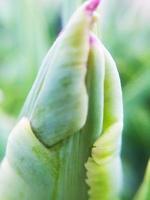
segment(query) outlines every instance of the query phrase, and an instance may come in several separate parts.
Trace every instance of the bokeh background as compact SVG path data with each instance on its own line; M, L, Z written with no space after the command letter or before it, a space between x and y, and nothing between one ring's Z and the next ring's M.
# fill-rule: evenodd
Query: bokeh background
M122 150L122 156L124 176L124 183L122 196L124 200L132 199L143 178L145 169L150 155L150 0L115 0L111 1L107 0L103 0L100 10L100 17L99 30L101 39L116 60L122 83L124 103L124 126ZM22 106L34 80L38 70L46 53L59 33L73 11L84 0L76 0L72 1L68 0L0 0L0 161L4 157L5 150L8 136L10 131L16 122Z

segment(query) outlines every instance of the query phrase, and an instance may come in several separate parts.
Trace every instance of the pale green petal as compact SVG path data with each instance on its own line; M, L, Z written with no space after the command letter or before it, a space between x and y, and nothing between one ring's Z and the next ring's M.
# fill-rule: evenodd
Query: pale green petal
M22 113L22 116L27 115L31 121L31 125L35 133L40 140L47 146L51 146L59 142L69 136L73 134L81 129L85 123L87 117L88 103L88 98L85 84L86 70L87 70L86 66L88 58L89 48L89 41L90 29L93 22L93 15L87 12L85 8L86 4L78 9L69 22L69 23L63 31L54 45L52 49L46 58L44 64L32 90L25 106L25 112Z
M110 200L114 199L115 200L119 199L119 194L121 186L122 179L121 166L120 155L121 141L121 137L123 122L123 111L122 96L120 80L116 66L112 58L106 49L97 41L99 44L99 48L103 48L105 56L105 71L104 94L104 114L103 129L102 134L95 143L92 152L92 157L89 158L86 164L87 172L87 183L89 186L89 200Z
M12 131L9 138L7 148L6 155L0 167L0 199L3 200L35 200L33 199L39 200L43 199L46 200L50 200L50 196L53 196L55 189L55 183L57 175L57 166L56 168L57 159L56 155L46 149L38 140L33 133L30 126L29 119L23 118Z
M87 120L85 125L84 130L89 135L88 137L91 142L91 145L93 145L100 135L102 130L104 113L104 89L105 69L105 64L104 53L102 49L98 48L97 49L97 44L93 39L93 35L91 35L91 42L89 55L88 59L87 68L86 84L88 95L89 100L88 107L88 111Z

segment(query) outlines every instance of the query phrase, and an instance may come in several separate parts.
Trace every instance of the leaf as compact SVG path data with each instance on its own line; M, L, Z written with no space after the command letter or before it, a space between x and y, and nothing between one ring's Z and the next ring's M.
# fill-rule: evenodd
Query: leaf
M138 191L134 199L137 200L149 200L150 196L150 161L149 161L145 175L143 182Z

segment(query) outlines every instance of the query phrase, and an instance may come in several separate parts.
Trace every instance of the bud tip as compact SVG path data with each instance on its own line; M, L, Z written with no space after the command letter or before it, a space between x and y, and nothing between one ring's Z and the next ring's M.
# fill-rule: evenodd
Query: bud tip
M93 34L91 34L89 40L90 45L92 45L96 43L97 42Z
M86 9L88 12L92 12L96 10L99 5L101 1L102 0L89 0L89 2L87 4Z

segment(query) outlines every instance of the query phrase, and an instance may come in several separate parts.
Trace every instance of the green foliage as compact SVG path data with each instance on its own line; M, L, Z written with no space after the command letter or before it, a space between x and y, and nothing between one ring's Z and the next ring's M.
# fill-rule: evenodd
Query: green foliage
M149 161L145 175L144 180L138 192L137 193L136 198L135 196L135 200L149 200L150 194L150 161Z
M16 0L14 1L10 1L10 6L8 19L2 18L1 21L1 27L2 31L0 33L3 44L0 48L3 53L0 56L3 59L0 59L0 88L4 94L4 100L1 105L3 110L9 113L14 115L18 114L23 102L26 95L33 81L36 74L42 58L46 50L48 45L46 44L47 40L47 36L45 24L45 20L43 18L43 12L40 8L40 6L35 0L29 1L20 1ZM13 92L17 90L17 94ZM7 6L6 9L7 12Z
M16 121L9 116L7 116L3 113L1 113L0 116L0 123L1 121L0 130L0 161L2 160L5 154L5 152L7 141L9 134L9 133L13 127L15 122Z

